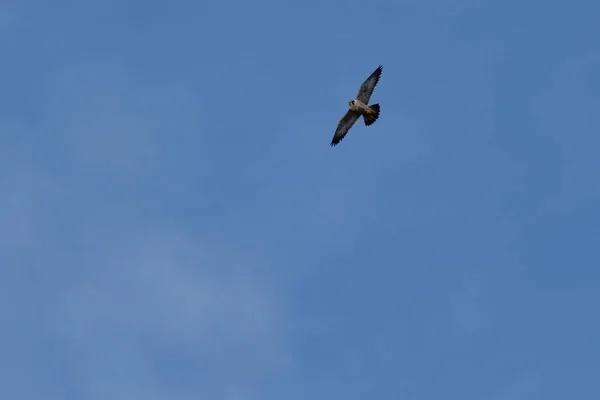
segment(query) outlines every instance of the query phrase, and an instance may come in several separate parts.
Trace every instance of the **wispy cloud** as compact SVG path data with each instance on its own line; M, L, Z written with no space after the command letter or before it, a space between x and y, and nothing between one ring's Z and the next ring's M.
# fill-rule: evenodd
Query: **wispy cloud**
M11 8L7 2L1 1L0 4L0 30L5 29L7 29L13 22L15 18L15 15Z
M131 240L114 248L96 248L95 254L79 267L87 271L79 283L66 289L57 303L52 318L54 332L66 341L65 351L72 354L70 368L78 374L79 389L86 398L126 398L148 396L158 399L173 397L192 398L203 396L226 398L237 389L251 395L255 389L254 381L282 366L285 361L285 349L280 337L281 317L274 295L259 278L253 277L233 265L231 260L212 258L210 249L184 237L162 233L148 235L142 232L129 232ZM183 378L177 365L186 365ZM167 360L171 366L163 365Z
M1 336L16 349L43 348L20 356L21 369L14 371L13 381L40 381L31 398L39 397L38 391L57 394L56 398L127 399L207 398L240 399L260 398L261 379L284 368L289 361L282 330L284 315L278 295L266 277L254 272L265 269L262 261L250 258L226 240L212 242L193 234L183 215L173 220L157 213L141 218L136 211L147 192L138 187L128 200L121 199L123 186L136 186L135 176L152 177L144 167L161 169L157 153L168 146L168 139L158 133L180 139L185 133L163 129L191 109L164 106L166 101L190 95L176 86L147 89L160 99L145 99L144 93L131 93L125 72L113 64L72 67L58 78L43 137L53 136L44 157L33 159L24 169L16 159L0 177L0 243L4 262L9 260L15 268L2 270L3 303L20 305L20 309L11 313L14 329ZM35 367L60 359L60 367L48 372ZM8 290L17 278L28 289ZM184 103L193 108L194 99ZM186 129L194 129L192 120Z
M179 145L189 135L198 136L205 132L200 127L206 117L200 112L202 100L180 85L174 85L164 82L151 85L137 78L130 69L122 67L120 63L108 61L74 63L61 69L57 75L49 95L46 128L55 135L57 140L61 140L74 158L73 162L109 173L113 172L126 173L139 172L141 168L151 166L157 167L157 161L162 160L170 148L170 140Z
M481 270L468 271L459 283L457 290L452 296L453 301L450 302L452 319L452 326L454 333L460 336L470 336L477 333L480 330L489 322L489 314L494 312L489 307L488 301L490 285L488 281L489 277L484 268Z
M538 398L536 395L540 389L542 381L540 375L531 371L527 371L522 373L519 377L515 378L513 382L507 384L504 388L500 389L496 395L492 396L491 400L526 400Z
M11 328L2 334L3 343L12 343L10 353L19 360L19 368L11 371L12 382L36 381L40 384L30 393L33 398L43 392L56 394L56 398L67 398L68 394L93 399L118 399L145 398L152 399L214 397L226 399L258 397L261 379L284 368L289 360L282 332L285 311L277 305L282 304L270 283L254 273L261 266L225 243L209 243L195 238L183 228L140 222L127 208L121 211L103 211L76 224L72 219L82 213L77 198L68 196L72 188L61 187L37 174L14 173L2 178L0 244L3 263L1 284L4 315L11 320ZM41 371L35 366L48 364L52 360L60 360L60 367L50 373ZM63 219L58 208L71 210L70 220ZM5 386L9 394L17 387Z

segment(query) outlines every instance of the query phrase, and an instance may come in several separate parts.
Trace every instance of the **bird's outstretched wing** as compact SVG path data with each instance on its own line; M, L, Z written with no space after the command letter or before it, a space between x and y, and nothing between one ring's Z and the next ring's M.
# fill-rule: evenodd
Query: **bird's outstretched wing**
M331 146L337 145L344 137L350 129L359 118L360 114L352 110L348 110L346 114L342 118L339 123L336 130L331 142Z
M380 65L362 84L357 95L357 99L363 103L368 105L368 103L375 87L379 81L382 71L382 65Z

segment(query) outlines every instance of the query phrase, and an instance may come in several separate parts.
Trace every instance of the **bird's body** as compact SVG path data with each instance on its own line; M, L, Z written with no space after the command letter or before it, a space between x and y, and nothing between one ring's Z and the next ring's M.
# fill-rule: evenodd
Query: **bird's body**
M349 109L342 119L341 119L331 142L331 146L335 146L342 140L349 130L360 117L362 115L366 126L370 126L379 118L380 108L379 104L367 105L372 93L380 78L382 70L381 64L362 84L355 99L349 101Z
M374 111L365 104L360 101L361 100L355 99L350 101L349 102L349 107L352 111L360 113L361 115L365 114L369 115L374 113Z

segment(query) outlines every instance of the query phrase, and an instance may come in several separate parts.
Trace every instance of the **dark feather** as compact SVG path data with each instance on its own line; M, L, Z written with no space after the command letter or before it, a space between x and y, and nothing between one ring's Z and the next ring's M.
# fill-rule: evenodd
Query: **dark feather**
M338 125L335 133L331 142L331 146L335 146L343 139L350 129L359 118L360 114L349 109L340 121Z
M380 78L382 71L382 65L380 65L363 83L360 88L357 97L358 100L367 105L371 96Z

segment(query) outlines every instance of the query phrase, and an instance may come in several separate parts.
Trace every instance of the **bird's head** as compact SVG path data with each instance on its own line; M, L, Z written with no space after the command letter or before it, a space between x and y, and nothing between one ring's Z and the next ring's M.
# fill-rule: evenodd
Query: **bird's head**
M355 104L355 100L350 100L349 103L350 106L353 106Z

